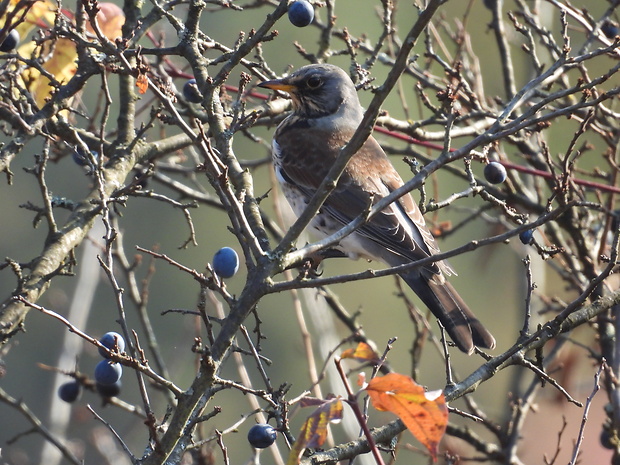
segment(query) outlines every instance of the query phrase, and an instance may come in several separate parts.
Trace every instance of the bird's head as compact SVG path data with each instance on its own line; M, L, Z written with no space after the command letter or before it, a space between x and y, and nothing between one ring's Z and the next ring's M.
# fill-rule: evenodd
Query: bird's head
M297 115L307 118L314 118L333 115L337 113L348 112L354 121L359 122L363 113L354 85L347 73L335 65L323 64L312 64L301 68L284 78L262 82L257 86L277 90L285 91L291 96L294 111Z

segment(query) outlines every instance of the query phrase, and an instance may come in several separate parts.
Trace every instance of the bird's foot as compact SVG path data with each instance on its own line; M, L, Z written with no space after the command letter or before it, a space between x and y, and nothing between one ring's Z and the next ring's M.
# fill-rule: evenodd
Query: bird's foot
M347 258L347 255L343 252L339 250L330 248L313 253L305 257L300 267L300 279L311 279L320 277L323 273L320 267L323 261L328 258Z

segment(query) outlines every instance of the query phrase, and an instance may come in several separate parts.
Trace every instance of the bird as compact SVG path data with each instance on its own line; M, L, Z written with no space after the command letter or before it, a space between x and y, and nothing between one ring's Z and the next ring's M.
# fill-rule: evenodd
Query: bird
M283 193L296 215L300 216L325 177L340 151L350 140L363 118L364 110L359 100L354 83L344 70L333 64L311 64L302 67L285 77L258 83L258 87L287 92L292 100L292 111L276 128L272 141L272 159L276 175ZM382 210L337 244L335 248L351 259L364 258L394 267L426 258L440 252L437 242L425 222L423 215L410 194L406 194ZM345 226L375 203L403 185L402 179L377 141L371 135L349 161L336 186L308 226L320 237L327 237ZM476 317L445 277L457 274L446 261L437 261L399 274L439 321L457 347L466 354L472 354L475 347L490 349L495 347L495 339Z

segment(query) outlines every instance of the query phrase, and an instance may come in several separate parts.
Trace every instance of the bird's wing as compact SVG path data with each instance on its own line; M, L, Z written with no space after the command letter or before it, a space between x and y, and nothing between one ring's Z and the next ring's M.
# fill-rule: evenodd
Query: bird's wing
M403 184L402 180L377 142L371 137L350 161L336 188L326 201L321 210L344 226L366 210L371 202L375 203ZM308 196L314 193L326 175L341 147L349 141L347 137L331 137L327 141L323 133L312 128L282 131L276 138L279 162L276 168L284 180ZM391 204L358 229L357 232L404 259L402 264L422 259L440 251L430 231L426 226L422 215L410 195L406 194L397 201ZM433 275L439 275L439 269L449 274L454 272L445 264L425 266L426 271Z

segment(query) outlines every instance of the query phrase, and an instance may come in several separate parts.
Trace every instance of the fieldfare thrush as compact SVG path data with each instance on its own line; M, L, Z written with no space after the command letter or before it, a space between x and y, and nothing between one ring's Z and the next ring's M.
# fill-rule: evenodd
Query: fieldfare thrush
M275 172L284 193L296 215L300 215L326 175L342 147L347 144L362 120L364 113L351 78L337 66L325 64L307 65L284 78L260 83L260 87L288 92L292 100L293 111L277 128L273 137L272 154ZM382 262L392 267L416 261L438 253L439 248L411 194L406 194L380 212L340 242L336 248L355 259L361 257ZM403 181L376 140L371 136L351 159L333 191L310 223L311 228L323 237L333 234L366 210L370 202L375 203L403 185ZM494 337L485 329L445 277L456 274L447 262L440 261L399 274L441 323L459 349L470 355L476 346L491 349L495 347Z

